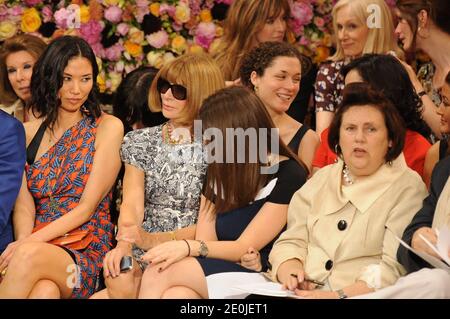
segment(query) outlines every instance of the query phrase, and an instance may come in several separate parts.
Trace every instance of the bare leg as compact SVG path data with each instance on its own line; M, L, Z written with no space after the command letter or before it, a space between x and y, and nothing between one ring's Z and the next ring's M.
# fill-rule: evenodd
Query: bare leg
M110 299L107 288L104 289L93 294L89 299Z
M33 289L28 297L30 299L60 299L61 297L59 289L57 285L52 281L43 279L39 281L34 285Z
M61 248L47 243L37 242L21 244L16 250L9 264L7 273L0 285L0 298L27 298L32 292L35 286L39 281L44 279L55 283L59 289L61 298L69 298L74 287L71 284L71 280L75 275L68 269L74 269L74 262L68 253ZM39 297L34 293L34 298Z
M202 297L197 293L193 290L187 287L178 286L167 289L164 293L163 292L161 299L202 299Z
M195 258L189 257L171 265L165 270L162 272L158 272L158 265L147 267L142 278L139 294L139 298L152 298L157 299L162 298L167 290L173 287L184 287L189 289L184 291L189 292L189 296L194 292L201 298L208 298L208 294L206 280L202 268ZM176 297L181 298L179 294L182 290L178 289Z

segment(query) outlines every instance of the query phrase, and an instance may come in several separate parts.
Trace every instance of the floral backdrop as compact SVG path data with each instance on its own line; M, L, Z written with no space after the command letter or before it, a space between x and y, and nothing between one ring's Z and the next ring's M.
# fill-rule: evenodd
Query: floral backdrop
M234 0L162 0L158 1L144 0L91 0L87 1L77 0L0 0L0 42L20 32L32 33L44 38L47 42L56 37L66 34L77 34L89 42L97 55L101 73L97 79L101 92L109 94L115 91L123 76L140 65L147 64L157 67L178 55L191 51L195 52L200 51L213 52L217 46L218 40L223 33L222 22L229 6ZM328 57L332 46L331 25L331 9L336 0L291 0L292 15L289 23L295 35L289 40L297 45L302 52L309 56L317 63Z

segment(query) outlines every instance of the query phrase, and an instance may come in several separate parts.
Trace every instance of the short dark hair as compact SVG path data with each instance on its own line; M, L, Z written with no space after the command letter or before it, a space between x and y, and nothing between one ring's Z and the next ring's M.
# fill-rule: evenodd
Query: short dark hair
M259 76L263 76L266 69L273 65L273 61L278 57L293 57L299 59L301 66L301 72L303 77L311 68L311 63L309 59L301 54L295 46L285 42L263 42L244 56L240 69L240 78L243 85L251 89L255 89L250 79L252 72L255 71Z
M72 36L62 36L52 41L41 56L34 67L31 82L31 91L32 95L31 102L33 112L37 113L38 117L45 117L44 126L52 127L56 120L61 101L58 97L58 93L63 84L63 73L70 60L76 57L83 57L89 60L93 71L93 87L84 105L86 112L97 118L101 116L101 109L98 100L98 88L96 82L98 72L98 68L95 55L89 44L83 38Z
M340 129L342 122L343 115L352 107L356 106L371 105L382 113L388 132L388 138L392 141L392 145L388 150L385 156L385 162L391 161L399 156L403 149L405 141L406 129L404 123L397 110L389 99L386 98L383 94L372 89L368 83L351 83L344 88L343 95L343 100L334 117L329 129L328 143L331 150L337 151L337 155L341 156L341 150L339 145L340 133Z
M131 131L134 124L141 122L146 127L155 126L163 123L156 123L155 121L160 119L160 117L156 117L155 113L151 112L148 103L148 98L151 85L158 71L156 68L148 66L142 66L127 74L120 84L115 94L112 107L113 109L113 114L123 122L126 132Z
M397 109L405 124L406 128L419 133L426 138L429 138L431 131L422 118L422 108L423 104L420 98L417 94L406 70L396 57L384 54L366 54L354 60L342 68L341 72L344 77L352 70L356 70L362 79L367 83L375 90L383 93L386 98L388 98ZM389 74L389 81L385 78Z

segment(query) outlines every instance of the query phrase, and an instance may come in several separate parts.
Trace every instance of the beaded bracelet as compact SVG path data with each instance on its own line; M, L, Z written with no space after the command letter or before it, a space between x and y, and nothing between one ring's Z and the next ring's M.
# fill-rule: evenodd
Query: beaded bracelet
M187 258L188 257L190 256L190 249L191 251L190 246L187 240L185 239L182 240L187 244L188 250Z

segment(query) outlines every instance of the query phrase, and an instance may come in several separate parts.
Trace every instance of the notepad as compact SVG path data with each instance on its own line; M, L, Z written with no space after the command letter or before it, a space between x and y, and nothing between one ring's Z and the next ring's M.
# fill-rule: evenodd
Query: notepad
M283 289L281 284L273 282L265 282L261 283L254 283L238 285L231 288L235 290L251 294L255 294L260 295L278 297L285 297L290 298L303 299L302 297L298 296L292 291Z

